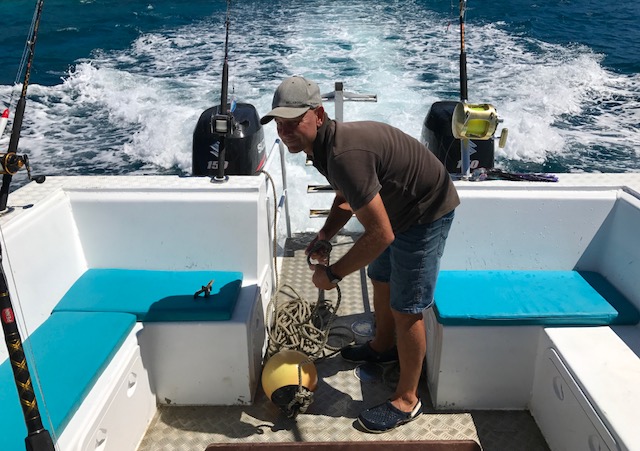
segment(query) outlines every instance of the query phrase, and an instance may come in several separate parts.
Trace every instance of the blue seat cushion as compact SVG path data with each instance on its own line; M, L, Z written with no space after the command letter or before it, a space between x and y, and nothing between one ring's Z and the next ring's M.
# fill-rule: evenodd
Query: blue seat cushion
M47 404L42 400L39 391L35 389L39 409L46 429L59 436L90 390L99 376L109 363L137 321L134 315L123 313L89 313L65 312L52 314L43 324L38 327L24 343L25 352L30 356L27 361L30 367L32 382L36 387L35 369ZM25 450L24 440L27 432L10 363L7 358L0 366L0 450ZM47 413L53 427L52 432L47 420Z
M594 272L562 271L441 271L437 283L435 295L435 312L439 323L447 325L588 325L636 324L640 318L637 309L627 300L602 276Z
M127 312L136 315L138 321L154 322L171 321L228 321L232 316L242 283L243 274L239 272L215 271L167 271L112 269L88 269L67 292L53 310L57 311ZM212 287L209 298L205 298L202 294L194 299L194 294L213 279Z

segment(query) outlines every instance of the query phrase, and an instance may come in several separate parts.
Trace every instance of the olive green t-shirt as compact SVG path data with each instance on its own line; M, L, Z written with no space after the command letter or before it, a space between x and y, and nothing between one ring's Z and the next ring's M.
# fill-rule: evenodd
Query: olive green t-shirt
M460 202L451 178L444 166L433 153L417 140L398 129L384 123L369 121L340 123L325 117L325 122L319 129L314 145L313 161L315 166L327 179L333 188L342 192L354 212L366 205L379 193L384 204L394 232L404 232L412 225L430 223L455 209Z

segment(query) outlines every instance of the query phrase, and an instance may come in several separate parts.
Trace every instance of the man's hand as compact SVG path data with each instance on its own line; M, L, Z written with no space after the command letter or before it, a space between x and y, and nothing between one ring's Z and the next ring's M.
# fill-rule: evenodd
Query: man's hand
M305 250L310 269L314 270L313 266L319 264L326 266L329 264L329 258L331 250L331 244L326 240L324 232L321 229ZM322 242L326 242L323 246Z
M330 281L327 275L327 266L320 264L311 265L311 269L315 271L312 277L312 281L317 288L324 290L329 290L334 289L337 285L330 282Z

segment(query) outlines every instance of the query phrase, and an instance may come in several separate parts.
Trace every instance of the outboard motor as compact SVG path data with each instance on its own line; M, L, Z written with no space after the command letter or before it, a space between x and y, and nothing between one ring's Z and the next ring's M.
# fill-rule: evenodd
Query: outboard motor
M231 131L225 135L225 175L254 175L264 166L266 158L266 152L263 129L259 121L259 114L253 105L246 103L237 103L232 113L233 117ZM192 164L192 174L196 176L215 176L218 170L219 150L221 135L215 132L213 121L220 112L220 105L204 110L201 115L195 128L193 135Z
M461 174L461 146L460 139L456 139L453 134L452 127L453 114L456 107L460 102L454 101L438 101L433 104L424 120L421 137L421 142L430 149L446 167L449 173L456 174ZM479 140L470 140L471 149L470 166L472 170L480 167L489 169L494 167L494 138L492 135L489 139Z

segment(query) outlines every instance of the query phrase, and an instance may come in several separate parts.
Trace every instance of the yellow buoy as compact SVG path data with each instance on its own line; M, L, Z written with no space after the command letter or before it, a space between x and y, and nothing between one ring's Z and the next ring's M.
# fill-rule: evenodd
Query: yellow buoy
M299 351L284 349L271 356L264 366L261 379L264 392L271 401L285 411L288 416L292 417L296 415L301 406L291 406L295 396L302 390L309 395L317 389L318 379L316 367L305 354Z

